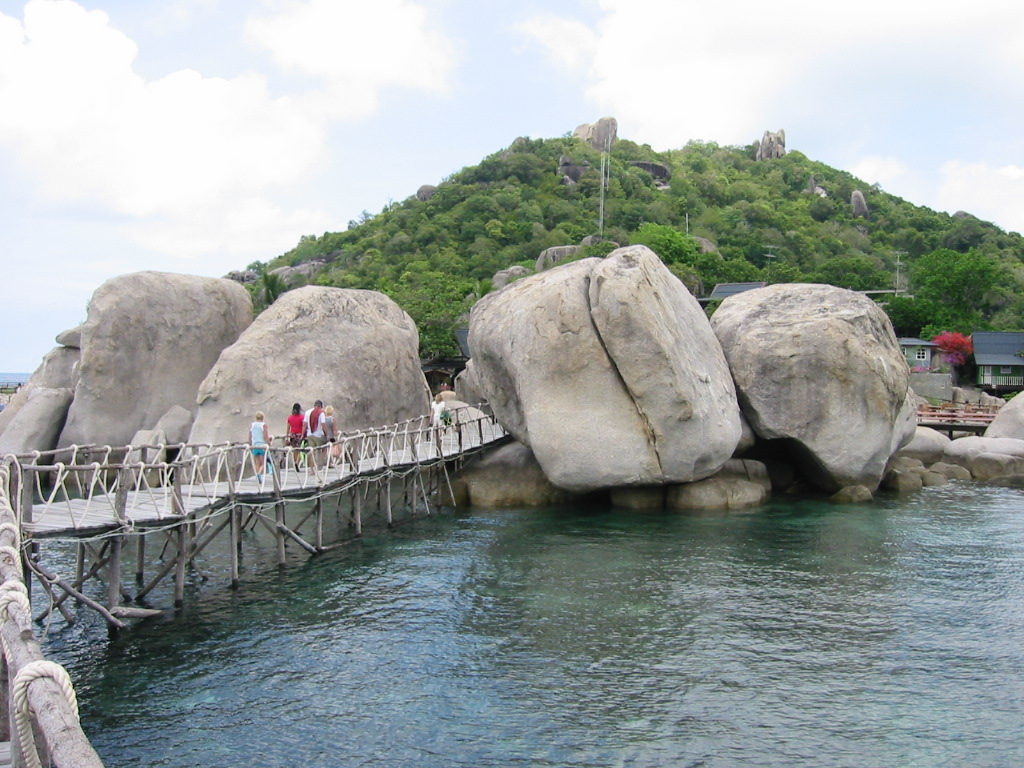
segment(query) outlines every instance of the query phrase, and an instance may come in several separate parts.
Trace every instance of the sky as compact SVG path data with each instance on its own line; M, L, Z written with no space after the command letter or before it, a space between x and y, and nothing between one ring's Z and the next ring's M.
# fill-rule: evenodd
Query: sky
M108 278L142 269L219 276L288 251L303 235L342 230L364 210L373 213L507 146L517 137L554 138L605 115L617 118L620 136L664 151L698 140L747 145L769 130L786 130L787 148L842 169L919 205L952 212L962 209L1011 231L1024 231L1024 4L1017 0L826 3L815 0L740 1L635 0L0 0L0 371L32 372L60 332L83 322L91 293Z

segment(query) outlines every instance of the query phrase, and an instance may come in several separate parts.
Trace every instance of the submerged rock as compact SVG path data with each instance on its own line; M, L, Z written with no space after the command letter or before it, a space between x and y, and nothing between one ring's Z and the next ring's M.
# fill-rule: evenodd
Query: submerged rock
M733 385L722 352L698 303L647 247L635 246L615 251L603 260L584 259L519 281L481 300L471 312L470 337L474 375L497 418L520 442L530 446L547 477L558 487L574 491L692 481L715 473L733 453L742 433Z

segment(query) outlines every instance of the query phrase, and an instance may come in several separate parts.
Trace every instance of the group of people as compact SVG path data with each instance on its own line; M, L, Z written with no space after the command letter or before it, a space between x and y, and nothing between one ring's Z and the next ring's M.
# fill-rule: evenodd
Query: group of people
M294 449L312 449L310 453L315 464L320 449L329 443L335 443L338 434L332 406L324 407L323 402L317 399L312 408L304 411L299 403L294 404L288 417L284 439L287 446ZM250 427L249 442L252 447L257 477L261 480L267 465L266 461L267 453L272 441L265 415L262 411L257 411ZM330 450L336 451L336 446Z

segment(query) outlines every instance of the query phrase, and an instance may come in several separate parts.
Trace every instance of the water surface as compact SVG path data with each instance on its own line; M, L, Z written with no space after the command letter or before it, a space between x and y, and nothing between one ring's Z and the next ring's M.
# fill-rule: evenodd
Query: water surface
M587 509L473 511L423 520L287 569L252 572L237 594L212 581L192 596L183 614L135 629L110 642L94 628L74 627L50 636L48 652L67 665L80 692L84 726L108 766L476 766L1024 766L1021 720L1024 688L1024 519L1019 491L954 484L902 500L842 508L814 502L777 503L746 514L690 516Z

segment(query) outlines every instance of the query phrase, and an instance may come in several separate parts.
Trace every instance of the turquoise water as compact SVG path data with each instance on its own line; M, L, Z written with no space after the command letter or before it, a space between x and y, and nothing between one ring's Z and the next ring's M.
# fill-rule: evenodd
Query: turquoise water
M877 505L836 507L814 502L779 503L745 514L691 516L631 513L598 509L470 511L417 522L282 571L254 570L235 594L212 579L177 617L137 628L113 641L79 627L51 635L47 651L68 666L79 689L86 729L108 766L853 766L1012 766L1024 764L1020 727L1024 701L1024 519L1019 491L953 484Z

